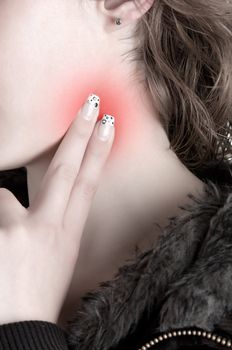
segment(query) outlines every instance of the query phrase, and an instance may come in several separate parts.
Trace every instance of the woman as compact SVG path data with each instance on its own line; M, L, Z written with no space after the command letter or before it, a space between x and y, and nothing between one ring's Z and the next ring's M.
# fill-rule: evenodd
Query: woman
M219 348L230 347L231 275L231 240L230 151L231 89L232 5L229 1L141 0L68 1L60 0L41 1L21 0L9 0L1 3L0 57L1 75L1 171L26 166L29 201L29 208L23 208L8 191L1 189L1 282L4 287L1 295L0 342L3 349L69 349L176 349L192 347ZM110 139L105 143L98 140L96 122L100 112L107 114L102 124L110 125ZM55 219L59 222L67 204L66 218L60 246L54 238ZM89 106L93 106L92 119L86 123L82 117L90 117ZM74 119L85 98L90 93L89 99ZM89 178L88 186L83 187L83 179ZM76 190L70 191L73 184L77 185ZM86 161L80 163L84 152Z

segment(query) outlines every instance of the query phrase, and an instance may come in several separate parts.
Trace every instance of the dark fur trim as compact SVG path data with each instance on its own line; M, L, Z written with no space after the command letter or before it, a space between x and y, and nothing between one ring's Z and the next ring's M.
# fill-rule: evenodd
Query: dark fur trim
M102 283L98 290L86 294L82 299L82 306L77 310L73 319L68 322L68 343L73 349L84 350L105 350L117 345L119 341L134 331L143 313L154 314L154 310L161 309L160 318L160 330L166 330L171 327L197 325L211 330L214 324L219 321L221 316L225 315L227 308L231 308L232 296L232 235L230 238L232 227L232 197L229 193L230 188L222 190L211 181L207 181L201 198L196 198L191 194L192 203L182 207L184 213L180 216L169 218L170 222L164 230L160 238L153 248L139 255L136 259L121 267L113 280Z
M210 221L206 236L196 257L196 261L180 279L172 284L166 296L167 300L162 307L160 321L160 331L165 331L170 328L183 328L187 326L197 326L212 332L215 325L232 310L232 193L228 195L223 205L219 206L217 211Z

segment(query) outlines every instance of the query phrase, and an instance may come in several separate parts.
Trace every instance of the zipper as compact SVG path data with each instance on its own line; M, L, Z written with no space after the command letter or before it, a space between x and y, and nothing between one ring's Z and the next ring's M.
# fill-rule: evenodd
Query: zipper
M200 330L196 330L180 329L182 330L169 331L158 336L149 341L137 350L145 350L149 349L153 347L157 344L169 338L181 336L193 336L202 337L210 339L215 342L215 343L220 344L228 348L232 348L232 343L231 339L217 334L213 332L202 331Z

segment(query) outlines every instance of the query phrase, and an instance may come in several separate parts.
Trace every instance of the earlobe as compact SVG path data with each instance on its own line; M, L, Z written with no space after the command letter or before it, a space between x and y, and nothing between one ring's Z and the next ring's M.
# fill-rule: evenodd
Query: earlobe
M155 0L105 0L104 5L106 10L111 11L113 12L115 17L120 17L123 21L124 24L127 24L134 20L141 18L152 6Z

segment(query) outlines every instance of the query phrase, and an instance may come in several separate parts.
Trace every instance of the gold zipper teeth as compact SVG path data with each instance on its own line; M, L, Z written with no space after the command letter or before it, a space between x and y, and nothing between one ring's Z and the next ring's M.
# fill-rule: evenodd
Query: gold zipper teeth
M164 340L172 337L190 335L205 337L211 340L228 348L232 348L232 340L221 336L214 333L203 331L197 330L193 330L181 329L183 330L170 331L154 338L149 342L148 342L137 350L146 350L152 347L153 347L160 342Z

